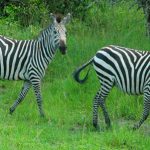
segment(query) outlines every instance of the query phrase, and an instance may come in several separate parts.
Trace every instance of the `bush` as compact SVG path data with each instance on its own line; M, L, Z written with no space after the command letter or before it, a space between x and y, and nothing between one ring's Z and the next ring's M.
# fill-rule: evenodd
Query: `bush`
M48 13L44 3L43 3L39 1L31 1L27 0L25 1L21 1L23 2L19 4L21 5L16 6L15 4L10 4L5 7L5 11L8 15L7 19L8 19L12 22L13 22L17 21L20 25L24 26L28 26L32 24L42 24L48 21L47 17L48 19L47 15Z

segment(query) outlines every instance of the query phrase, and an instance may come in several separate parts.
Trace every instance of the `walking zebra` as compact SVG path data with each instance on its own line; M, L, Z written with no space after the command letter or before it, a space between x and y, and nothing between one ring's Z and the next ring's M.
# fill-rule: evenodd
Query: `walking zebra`
M126 93L135 95L144 94L144 108L143 115L139 122L134 126L134 130L140 127L142 123L146 120L149 114L150 110L150 52L146 51L139 51L132 49L117 46L111 45L110 46L102 48L101 50L97 52L95 56L82 66L75 71L74 73L74 77L76 81L80 83L84 83L87 79L88 73L86 75L83 79L80 79L79 76L81 71L90 64L93 63L94 68L100 81L101 85L101 87L97 93L94 100L93 109L93 126L97 128L99 128L98 123L98 107L100 106L102 109L105 119L105 121L108 127L111 125L108 113L105 106L105 100L113 86L115 85L119 88L124 92Z
M12 114L16 108L19 103L22 102L27 93L31 86L33 87L35 93L38 106L39 110L41 116L44 116L43 108L42 107L41 86L41 81L45 74L45 71L54 56L56 52L56 49L59 48L62 54L66 54L66 33L65 24L69 22L70 18L70 14L69 14L65 17L62 20L59 15L57 17L52 14L51 15L52 23L49 27L42 31L42 32L37 39L33 40L15 40L1 36L0 37L0 78L2 79L15 80L24 80L24 84L20 93L18 97L11 108L10 109L10 113Z

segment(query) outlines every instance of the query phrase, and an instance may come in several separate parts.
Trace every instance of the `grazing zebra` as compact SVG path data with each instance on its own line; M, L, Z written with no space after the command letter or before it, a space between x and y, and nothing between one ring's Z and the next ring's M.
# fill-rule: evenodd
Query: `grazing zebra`
M88 73L86 75L83 79L80 79L79 76L81 71L90 64L93 63L94 68L100 81L101 85L101 87L97 93L94 100L93 109L93 126L97 128L99 128L98 123L98 107L100 106L102 109L105 119L105 121L108 127L111 125L108 113L105 106L105 100L113 86L115 85L124 92L128 94L137 95L144 94L144 108L143 115L139 122L134 126L134 130L140 127L142 123L146 120L149 114L150 110L150 52L146 51L139 51L132 49L117 46L111 45L110 46L102 48L101 50L97 52L95 56L82 66L75 71L74 73L74 77L76 81L80 83L84 83L87 79Z
M34 40L15 40L2 36L0 36L0 77L1 79L14 80L24 80L24 84L20 93L18 97L10 109L10 114L12 114L16 108L19 103L22 102L27 93L31 86L33 87L35 93L38 106L39 110L41 116L44 116L43 108L42 107L41 86L41 81L45 74L45 71L55 54L56 53L56 49L59 48L61 53L64 54L66 53L66 33L65 24L69 22L70 18L70 14L69 14L61 20L60 16L55 17L52 13L51 15L52 23L49 27L42 31L38 38Z

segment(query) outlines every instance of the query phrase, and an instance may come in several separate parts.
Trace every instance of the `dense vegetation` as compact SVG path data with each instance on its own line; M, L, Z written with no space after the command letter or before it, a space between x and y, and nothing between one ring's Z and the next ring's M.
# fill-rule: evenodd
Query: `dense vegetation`
M143 96L129 96L124 94L114 87L107 100L107 107L112 123L112 129L106 131L103 115L101 109L99 112L99 119L101 127L104 131L96 132L92 126L92 100L100 85L93 69L92 68L88 80L84 85L80 85L73 80L72 73L77 67L92 57L93 57L96 51L105 45L114 44L132 48L150 50L150 43L145 34L145 20L142 10L138 10L136 5L130 9L131 2L121 2L114 5L113 6L104 2L99 5L95 4L91 8L87 10L84 19L78 10L77 11L81 16L73 15L71 23L67 25L68 33L68 52L66 56L63 56L58 52L54 60L49 66L42 84L42 89L44 108L46 114L46 118L42 119L38 116L38 112L35 97L33 91L30 91L22 104L18 107L13 115L9 115L9 107L12 105L18 94L22 85L22 81L10 81L0 80L0 134L0 149L6 150L9 149L34 149L39 150L43 149L78 150L96 150L101 149L105 150L114 149L125 149L148 150L150 145L150 123L149 118L138 131L132 131L133 124L137 122L142 114L143 104ZM38 19L32 18L26 25L21 21L20 16L24 20L23 15L19 14L17 18L16 11L19 7L15 8L9 5L5 9L9 15L0 19L0 34L17 39L31 39L37 36L40 31L49 22L48 13L43 4L39 12L35 11L36 15L32 15ZM40 15L44 13L46 15Z

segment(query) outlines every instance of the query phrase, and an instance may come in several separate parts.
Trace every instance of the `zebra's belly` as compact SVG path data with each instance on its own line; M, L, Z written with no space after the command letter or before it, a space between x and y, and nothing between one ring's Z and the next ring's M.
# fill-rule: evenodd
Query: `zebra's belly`
M0 79L11 80L28 80L28 75L26 70L25 69L17 70L10 68L8 69L7 67L5 70L0 67Z
M125 93L129 94L130 95L138 95L143 94L144 84L145 83L141 84L138 80L133 83L132 81L133 81L132 79L131 82L127 82L129 83L125 82L122 84L115 80L115 86L119 89Z
M9 59L7 59L9 58L1 55L0 56L0 79L11 80L26 80L28 77L27 73L29 72L27 72L28 68L28 64L30 64L25 60L27 59L23 60L20 58L17 59L16 57Z
M102 68L95 65L94 64L94 68L100 81L101 85L102 85L108 88L108 90L111 90L112 87L115 86L125 93L132 95L138 95L143 94L144 81L144 77L142 78L138 78L136 74L131 74L128 76L122 76L124 75L120 76L116 74L116 73L111 70L107 68L107 70L105 70L105 67Z
M22 75L23 76L17 75L19 76L7 76L9 77L1 76L0 74L0 79L9 80L28 80L28 78L26 78L26 77Z

